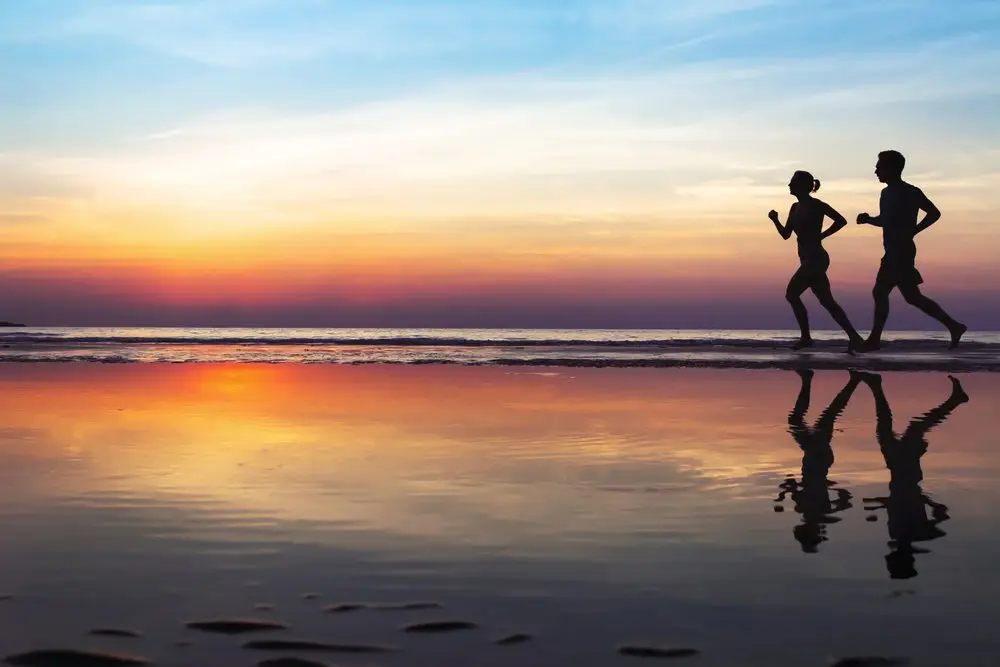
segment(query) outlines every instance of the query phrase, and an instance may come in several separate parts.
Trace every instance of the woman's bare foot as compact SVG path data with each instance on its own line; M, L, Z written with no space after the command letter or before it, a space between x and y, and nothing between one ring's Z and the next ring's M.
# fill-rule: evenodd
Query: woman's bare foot
M865 350L865 341L859 336L850 338L846 353L853 356L859 353L863 353Z
M956 349L959 345L961 337L967 332L968 328L965 324L958 324L958 326L950 330L951 338L949 349Z

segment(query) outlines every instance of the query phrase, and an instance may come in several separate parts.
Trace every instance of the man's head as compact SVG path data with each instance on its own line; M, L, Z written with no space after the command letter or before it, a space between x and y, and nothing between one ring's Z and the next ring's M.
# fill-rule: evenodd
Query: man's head
M877 163L875 169L875 173L881 183L887 183L899 180L905 166L905 158L900 152L893 150L879 152Z

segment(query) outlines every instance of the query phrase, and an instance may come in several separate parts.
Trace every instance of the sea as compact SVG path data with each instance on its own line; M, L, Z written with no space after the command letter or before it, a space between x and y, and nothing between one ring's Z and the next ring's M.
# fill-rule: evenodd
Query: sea
M879 352L849 356L842 333L821 331L809 351L791 351L795 331L94 328L0 328L0 651L0 662L42 666L152 664L167 667L250 665L609 667L661 663L706 667L845 666L994 667L1000 664L996 593L1000 588L999 333L970 333L955 351L940 332L892 332Z
M911 331L887 333L882 350L858 356L847 355L843 333L823 330L814 334L816 346L799 352L789 349L799 333L788 330L479 329L345 328L45 327L0 329L0 361L23 362L56 361L87 361L109 363L163 362L179 363L206 362L360 364L428 364L566 366L608 366L780 368L827 368L858 367L873 370L911 370L988 371L1000 369L1000 332L969 332L958 350L948 350L948 335L941 331Z

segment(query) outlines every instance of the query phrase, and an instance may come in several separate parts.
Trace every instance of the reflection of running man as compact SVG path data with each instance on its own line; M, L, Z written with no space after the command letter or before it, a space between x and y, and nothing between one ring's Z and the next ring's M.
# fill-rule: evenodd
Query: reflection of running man
M804 418L810 404L813 370L797 370L801 380L801 387L795 404L788 417L788 431L803 450L801 483L790 477L779 485L780 491L775 502L781 502L790 494L794 504L794 510L802 515L802 522L793 529L793 534L805 553L817 553L819 544L828 540L825 525L841 521L834 514L850 508L852 496L846 489L836 488L836 483L828 480L828 473L834 461L834 455L831 444L836 420L842 414L860 381L853 375L812 427L806 424ZM831 500L829 492L832 488L836 493L835 499Z
M877 425L876 434L886 465L890 472L889 497L863 498L865 503L875 504L873 508L887 510L890 553L885 558L890 577L896 579L905 579L917 576L915 565L915 554L927 552L916 547L913 543L933 540L946 535L937 525L950 518L946 506L933 500L923 493L920 484L923 478L920 460L929 447L925 437L930 429L946 420L955 408L969 400L957 378L948 376L952 383L952 393L942 404L910 422L903 434L897 437L893 429L893 416L882 387L881 377L877 374L857 373L871 390L875 401ZM927 508L931 509L931 517L927 517Z
M874 217L864 212L858 215L857 223L881 227L883 231L884 254L873 291L875 306L873 327L865 346L869 350L878 349L890 309L889 296L894 288L898 287L905 300L944 325L951 334L951 348L956 348L967 327L952 318L934 301L921 293L919 286L924 280L915 266L916 247L915 236L939 220L942 214L920 189L902 180L905 158L900 152L890 150L879 153L875 171L879 181L886 184L880 196L880 214ZM919 225L916 220L921 210L927 213Z

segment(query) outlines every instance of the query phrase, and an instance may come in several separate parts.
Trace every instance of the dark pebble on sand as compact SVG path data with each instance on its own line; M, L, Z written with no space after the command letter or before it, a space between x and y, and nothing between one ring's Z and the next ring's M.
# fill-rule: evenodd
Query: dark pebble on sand
M319 598L320 597L318 593L306 593L301 596L301 599L306 600L314 600Z
M393 648L365 645L330 644L305 640L260 640L248 642L242 648L254 650L336 652L344 653L365 654L387 653L394 652Z
M534 636L524 633L516 633L497 639L494 643L498 645L512 645L524 643L532 640Z
M618 649L619 654L625 656L666 659L675 658L693 657L699 654L698 649L688 648L670 648L635 646L623 646Z
M271 611L274 609L273 605L264 603L259 603L254 605L254 609L258 611Z
M184 648L192 646L192 643L188 641L178 641L173 644L177 647L179 647Z
M443 607L440 603L434 602L410 602L408 603L380 604L373 607L373 609L385 611L404 611L421 610L442 609Z
M466 621L436 621L411 624L403 628L405 632L412 633L440 633L474 629L478 627L477 624Z
M149 664L149 660L142 657L113 653L73 650L41 650L9 656L4 660L7 664L34 667L116 667Z
M879 520L878 519L877 515L868 515L865 520L868 522L876 522Z
M5 601L11 600L13 597L12 595L0 595L0 602Z
M92 629L88 633L89 635L98 636L133 638L141 638L141 634L133 631L121 629L107 628Z
M849 657L840 659L831 663L831 667L897 667L909 664L909 660L905 658L893 657L884 657L870 656L868 657Z
M331 667L328 663L293 657L285 657L265 660L257 663L257 667Z
M342 604L331 605L324 608L323 611L327 613L347 613L362 610L367 608L366 604L356 603L340 603Z
M233 619L227 620L194 621L186 623L185 627L206 632L212 632L226 634L238 634L250 632L268 631L286 629L285 625L271 621L251 619Z
M779 505L775 505L774 507L773 505L773 511L776 513L783 513L785 510L784 506Z

